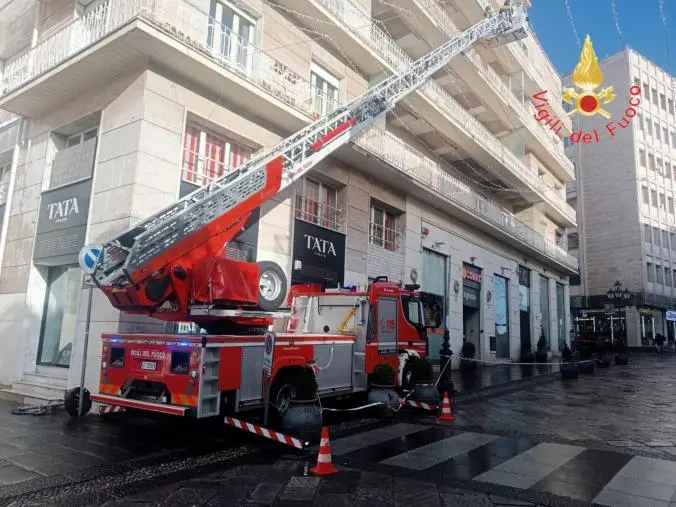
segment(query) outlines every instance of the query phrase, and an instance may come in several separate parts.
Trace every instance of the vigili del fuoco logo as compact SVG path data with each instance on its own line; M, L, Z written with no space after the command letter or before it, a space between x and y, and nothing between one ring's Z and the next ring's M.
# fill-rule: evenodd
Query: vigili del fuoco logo
M576 114L591 117L599 114L609 120L605 125L605 130L613 137L619 128L626 129L631 123L631 119L637 115L637 108L640 104L641 87L635 84L629 88L628 106L619 120L615 121L611 119L611 114L603 107L616 99L615 91L613 86L600 87L603 83L603 74L590 38L587 34L581 53L580 59L574 70L572 80L575 87L563 87L562 101L574 107L568 113L569 117ZM537 121L542 122L555 132L560 133L563 121L551 112L548 106L547 89L533 95L536 111L534 116ZM600 134L596 128L587 133L581 129L572 133L569 140L573 143L596 144L600 143Z

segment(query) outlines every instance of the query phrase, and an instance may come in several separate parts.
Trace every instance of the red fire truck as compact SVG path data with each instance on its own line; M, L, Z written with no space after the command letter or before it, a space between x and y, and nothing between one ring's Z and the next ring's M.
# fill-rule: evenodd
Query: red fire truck
M66 408L75 416L81 394L87 411L94 400L106 407L121 407L202 418L226 412L260 407L263 402L263 368L272 376L271 401L282 410L294 393L295 374L308 364L317 364L319 395L328 397L365 392L369 375L377 363L387 362L395 368L400 386L410 380L405 366L410 356L427 354L426 326L439 327L440 311L425 303L415 286L401 286L380 277L362 292L303 286L291 288L290 312L280 311L289 292L284 270L272 262L249 263L226 258L227 244L243 227L252 211L306 174L316 164L366 130L456 56L482 38L494 44L509 43L527 37L527 19L523 5L511 5L498 14L494 13L412 64L406 72L386 78L360 96L255 157L242 166L129 229L104 245L89 245L80 252L80 266L117 309L165 320L194 322L207 332L202 335L134 334L104 333L99 392L91 395L77 388L66 395ZM286 331L276 335L266 332L276 319L287 318Z
M385 279L378 279L364 292L345 290L308 290L295 292L289 314L279 313L287 319L285 332L275 334L270 397L273 406L283 411L294 394L295 379L300 369L314 363L318 366L317 380L320 397L337 396L366 391L368 375L378 363L389 363L399 374L399 383L406 384L410 379L404 369L406 357L413 355L426 356L426 326L439 326L439 317L426 324L430 312L412 286L402 287ZM110 405L200 418L261 407L263 402L263 372L266 336L257 328L278 315L234 310L211 310L212 314L245 322L249 319L260 319L252 333L244 332L214 335L174 335L104 334L99 393L90 396L93 401Z

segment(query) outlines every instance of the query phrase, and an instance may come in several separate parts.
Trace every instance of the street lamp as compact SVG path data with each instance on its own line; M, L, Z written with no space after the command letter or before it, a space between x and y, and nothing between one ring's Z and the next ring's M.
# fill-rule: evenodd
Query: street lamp
M607 298L612 302L615 307L623 308L629 304L633 294L628 289L623 287L622 283L618 279L606 293ZM611 323L611 339L615 341L614 331L613 316L610 317Z
M630 300L632 295L629 289L623 287L622 283L618 279L613 285L606 293L607 298L618 306L621 307L626 305Z

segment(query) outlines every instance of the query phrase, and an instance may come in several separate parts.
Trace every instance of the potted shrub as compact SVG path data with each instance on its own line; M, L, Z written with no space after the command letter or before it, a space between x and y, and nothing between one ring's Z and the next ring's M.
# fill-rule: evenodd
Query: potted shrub
M535 356L531 348L530 342L526 342L521 344L521 348L520 363L531 363L535 361Z
M411 368L411 374L415 388L412 396L413 400L426 403L434 404L438 404L439 399L439 395L434 383L434 374L431 362L425 358L411 358L409 361Z
M580 373L594 373L595 367L595 362L593 358L593 351L590 347L586 346L582 346L577 353L578 357L578 365Z
M612 346L610 342L605 340L597 345L596 362L599 367L604 368L609 367L611 363L610 354Z
M321 432L322 420L321 410L317 403L318 398L317 393L318 387L314 371L309 367L304 367L297 373L294 384L294 397L290 399L288 407L281 417L281 430L309 442L318 442Z
M477 362L470 360L464 360L467 359L474 359L476 352L476 347L472 342L465 340L462 347L461 352L461 358L460 367L461 373L466 374L474 373L477 368Z
M579 368L576 362L574 361L573 354L569 347L566 342L562 351L562 361L560 365L560 371L563 379L577 378L579 374Z
M628 348L623 338L618 338L615 344L615 364L620 365L627 365L629 359L628 352Z
M546 363L548 360L548 355L547 348L548 344L544 333L544 329L541 327L541 334L537 344L537 349L535 355L535 361L539 363Z
M379 363L375 368L369 379L370 388L368 394L368 403L381 403L381 406L375 408L374 412L378 414L382 417L392 416L400 405L400 398L395 389L396 382L394 369L388 363Z

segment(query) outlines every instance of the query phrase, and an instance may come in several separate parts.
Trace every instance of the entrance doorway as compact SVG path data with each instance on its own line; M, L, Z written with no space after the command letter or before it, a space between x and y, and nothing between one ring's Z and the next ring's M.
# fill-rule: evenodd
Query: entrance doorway
M463 307L463 335L466 340L474 344L476 349L476 356L480 357L479 353L480 345L480 330L479 332L480 324L480 313L479 308L465 305Z
M469 342L474 343L477 358L482 357L480 352L481 346L480 316L481 300L481 286L482 278L481 269L475 266L465 263L463 266L463 338Z

